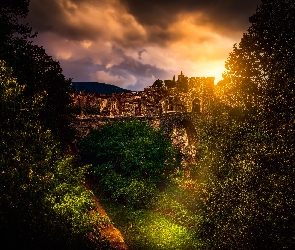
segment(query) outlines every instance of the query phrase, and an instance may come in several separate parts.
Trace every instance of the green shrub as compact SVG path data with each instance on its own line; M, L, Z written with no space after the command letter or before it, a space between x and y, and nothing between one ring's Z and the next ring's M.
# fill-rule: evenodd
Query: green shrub
M147 203L148 204L151 203L156 199L158 194L158 190L155 184L156 183L148 183L144 181L132 180L129 184L128 186L124 187L121 191L125 200L127 204L129 204L134 207L145 207Z
M161 132L153 129L145 123L136 120L128 122L119 122L109 123L102 127L93 131L79 142L79 146L80 154L83 164L92 164L91 172L98 177L102 189L110 196L123 203L134 206L141 207L147 206L152 199L157 195L157 188L162 187L169 179L169 175L174 169L177 163L177 153L173 148L171 143Z

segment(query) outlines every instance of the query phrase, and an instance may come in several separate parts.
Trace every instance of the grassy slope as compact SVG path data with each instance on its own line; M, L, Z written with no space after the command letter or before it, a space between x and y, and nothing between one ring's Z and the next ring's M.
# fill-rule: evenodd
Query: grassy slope
M119 229L123 235L124 239L130 250L141 249L151 249L155 250L159 249L177 249L181 250L192 249L200 249L200 244L199 240L195 238L193 229L196 224L198 217L191 212L189 208L189 202L187 198L189 196L188 192L184 192L182 189L175 185L163 192L154 208L137 210L108 200L104 198L97 191L96 193L99 197L100 202L107 212L115 227Z

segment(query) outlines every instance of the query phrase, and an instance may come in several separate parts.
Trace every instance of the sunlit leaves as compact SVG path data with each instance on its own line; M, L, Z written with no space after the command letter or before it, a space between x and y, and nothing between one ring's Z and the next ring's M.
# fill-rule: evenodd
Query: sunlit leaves
M8 68L4 63L0 61L0 98L1 102L0 111L1 116L0 123L0 202L1 206L0 219L1 242L11 249L40 249L42 244L46 239L46 245L41 249L71 248L80 248L79 244L83 244L83 248L90 242L86 236L90 233L99 236L95 229L94 225L99 225L101 221L98 214L90 215L90 210L94 208L93 194L85 189L83 182L87 167L75 168L71 158L63 159L59 144L54 140L50 131L43 128L36 118L39 114L42 107L42 95L38 95L30 100L26 100L23 94L24 88L17 84L17 80L12 77L12 69Z
M200 174L206 175L202 190L200 211L204 217L198 228L199 235L204 239L208 248L213 249L278 249L294 247L294 218L290 211L294 210L294 201L293 192L294 188L295 146L295 129L294 124L295 98L294 94L295 84L294 57L295 49L294 30L295 22L293 1L265 0L254 16L250 18L251 26L239 44L235 46L226 63L227 70L224 75L225 79L221 83L221 91L224 95L221 99L222 104L218 107L223 112L214 112L211 120L200 122L202 144L200 144L198 167Z
M228 87L228 94L231 94L232 102L236 104L243 105L242 103L258 107L267 106L268 109L273 110L277 106L285 108L292 105L288 99L294 98L294 94L291 93L294 86L294 69L295 63L294 59L295 49L294 30L295 20L294 15L295 11L291 1L281 1L274 0L270 1L263 1L259 11L249 19L252 25L244 36L239 44L235 46L226 63L226 70L224 76L229 79L231 83ZM272 105L268 105L268 102L283 94L288 103ZM249 99L254 100L249 103Z

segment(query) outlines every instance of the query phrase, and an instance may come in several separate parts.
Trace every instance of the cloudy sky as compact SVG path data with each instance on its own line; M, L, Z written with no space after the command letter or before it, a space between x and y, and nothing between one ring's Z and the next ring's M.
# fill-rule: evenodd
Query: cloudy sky
M27 21L34 31L38 31L38 36L35 40L35 43L45 48L47 53L60 62L64 75L74 81L95 81L108 83L132 90L143 90L144 87L149 86L157 79L172 79L173 75L177 75L182 71L187 77L198 76L212 76L216 78L215 83L221 79L225 61L232 50L233 44L238 43L249 26L249 18L255 11L261 0L128 0L30 0L30 11Z

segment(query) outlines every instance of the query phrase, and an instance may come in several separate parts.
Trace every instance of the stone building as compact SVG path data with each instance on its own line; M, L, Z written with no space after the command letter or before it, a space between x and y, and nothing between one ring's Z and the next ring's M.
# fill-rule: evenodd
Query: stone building
M194 77L188 78L181 73L175 82L175 75L172 80L165 80L163 87L153 86L148 87L141 91L115 93L111 95L99 94L86 94L82 92L73 95L73 99L74 105L79 106L82 110L86 107L90 107L98 109L100 112L100 116L108 116L112 117L123 116L157 116L172 112L194 112L198 113L207 111L214 94L214 77Z

